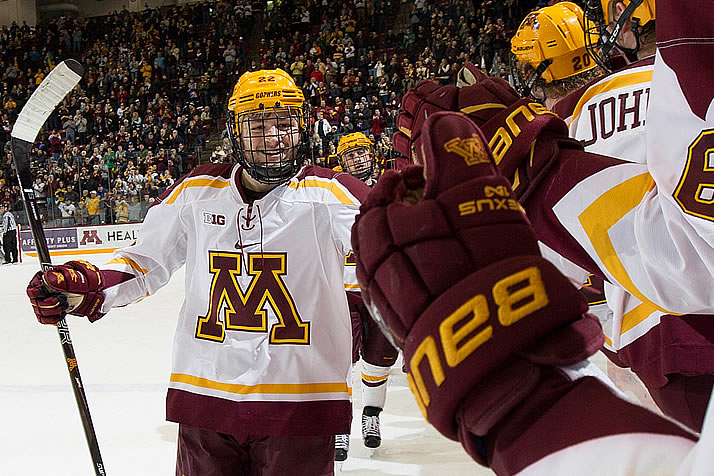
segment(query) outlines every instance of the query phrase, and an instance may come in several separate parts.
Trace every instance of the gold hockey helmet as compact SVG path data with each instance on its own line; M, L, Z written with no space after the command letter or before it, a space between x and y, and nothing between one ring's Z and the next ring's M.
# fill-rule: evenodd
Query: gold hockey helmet
M338 143L337 154L340 165L344 171L363 181L369 179L373 174L375 163L373 142L361 132L355 132L343 136Z
M302 91L285 71L280 69L246 72L238 79L228 103L227 129L236 158L250 176L262 183L282 183L294 175L302 166L310 151L309 118L308 108Z
M641 0L639 6L637 6L629 17L633 19L637 19L639 25L642 26L650 21L655 19L655 0ZM615 3L622 2L626 8L632 3L631 0L600 0L604 21L608 24L614 23L616 21L615 8Z
M532 68L536 76L534 80L532 72L523 76L530 77L531 83L541 77L546 83L570 77L592 69L597 66L587 51L585 43L584 18L583 10L577 5L571 2L561 2L551 6L542 8L529 14L522 22L511 41L511 51L518 62L521 70ZM597 34L590 34L595 36L591 41L597 42Z

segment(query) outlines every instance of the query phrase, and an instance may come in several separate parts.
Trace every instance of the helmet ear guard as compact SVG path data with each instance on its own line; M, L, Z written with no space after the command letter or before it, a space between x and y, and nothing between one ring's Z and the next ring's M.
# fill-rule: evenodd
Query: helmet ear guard
M239 79L228 102L227 130L234 156L250 176L261 183L272 184L279 184L288 180L298 172L311 152L309 128L309 107L302 92L287 73L280 69L244 73ZM277 139L277 150L267 150L266 139L271 137ZM269 163L268 158L272 151L281 156L276 163ZM262 147L254 148L254 142L262 142ZM285 146L285 138L289 138L289 145ZM257 159L262 155L264 160Z

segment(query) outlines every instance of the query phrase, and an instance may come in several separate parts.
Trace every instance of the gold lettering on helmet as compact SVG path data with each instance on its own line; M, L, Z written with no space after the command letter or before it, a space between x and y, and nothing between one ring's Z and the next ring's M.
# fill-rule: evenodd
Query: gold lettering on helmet
M464 160L467 166L470 166L482 163L488 163L489 161L488 155L481 140L477 134L472 134L471 138L464 139L459 137L447 141L444 145L444 149L448 152L455 153L461 156Z
M281 91L268 91L264 92L257 92L255 96L256 99L274 97L279 97L283 94L282 93Z

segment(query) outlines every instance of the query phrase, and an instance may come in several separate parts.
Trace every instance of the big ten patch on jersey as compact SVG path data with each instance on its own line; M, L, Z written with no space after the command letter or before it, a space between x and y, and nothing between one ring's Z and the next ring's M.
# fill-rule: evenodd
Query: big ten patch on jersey
M202 223L204 224L218 226L225 226L227 221L225 215L218 213L207 211L202 211Z

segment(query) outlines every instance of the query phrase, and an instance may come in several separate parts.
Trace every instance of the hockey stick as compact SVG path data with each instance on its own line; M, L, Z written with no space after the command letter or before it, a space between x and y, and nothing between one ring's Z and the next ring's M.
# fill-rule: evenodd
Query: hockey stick
M79 83L84 72L83 67L75 60L69 59L57 65L35 90L19 114L11 133L12 153L32 234L42 270L46 271L52 268L51 259L38 207L36 203L30 166L30 154L32 146L41 128L60 101ZM68 369L77 406L79 411L95 472L97 476L106 476L84 389L80 375L68 326L64 318L57 323L58 333Z

